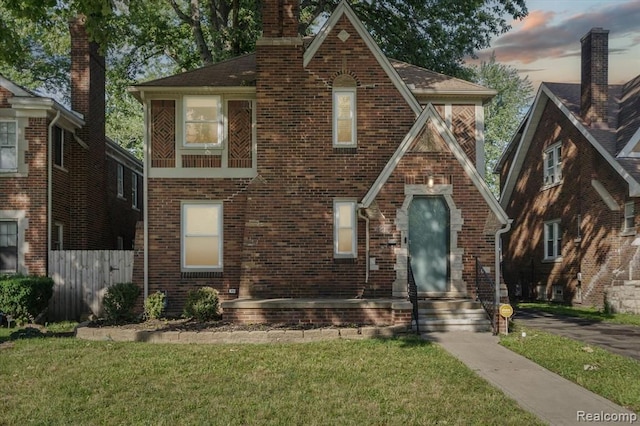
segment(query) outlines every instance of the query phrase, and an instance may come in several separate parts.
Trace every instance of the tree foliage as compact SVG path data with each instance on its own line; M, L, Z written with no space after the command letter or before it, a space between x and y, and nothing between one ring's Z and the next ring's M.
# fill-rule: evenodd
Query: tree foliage
M515 68L502 64L497 63L493 55L489 61L484 61L477 67L472 68L474 81L486 87L496 90L497 94L485 108L485 135L486 181L494 194L498 197L500 188L497 176L492 173L499 158L515 133L531 102L533 93L533 87L527 76L523 78L519 76Z
M137 144L141 139L141 128L128 129L127 123L134 125L134 118L141 121L141 109L132 102L125 88L135 82L191 69L254 50L261 28L261 7L263 0L0 0L0 33L4 41L0 49L0 72L28 88L37 88L62 96L68 95L69 39L66 20L79 12L87 16L87 29L92 39L100 43L107 58L108 104L107 130L110 135L125 144ZM366 1L348 0L374 38L388 56L440 72L460 77L469 77L468 71L463 64L464 57L489 46L490 38L509 30L508 20L523 18L527 12L524 0L384 0ZM340 0L300 0L300 29L303 34L312 34L338 4Z

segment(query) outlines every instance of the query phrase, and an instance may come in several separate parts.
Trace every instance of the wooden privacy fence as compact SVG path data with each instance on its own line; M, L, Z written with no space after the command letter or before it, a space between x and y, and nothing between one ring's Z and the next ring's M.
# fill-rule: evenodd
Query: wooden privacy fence
M49 321L78 320L83 314L92 313L99 317L102 313L102 301L108 287L114 284L122 282L131 282L133 273L133 251L113 251L105 250L99 251L67 250L49 251L49 275L54 281L53 295L50 301L47 315Z

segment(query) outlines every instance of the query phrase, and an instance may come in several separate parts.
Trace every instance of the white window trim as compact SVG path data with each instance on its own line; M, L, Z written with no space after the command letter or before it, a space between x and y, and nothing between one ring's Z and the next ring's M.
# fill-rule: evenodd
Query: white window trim
M333 131L333 147L338 148L352 148L357 147L357 106L356 87L339 87L333 89L332 99L333 109L332 115ZM351 99L352 129L352 139L349 143L338 142L338 117L337 96L347 94Z
M222 109L222 98L218 95L185 95L182 100L182 148L200 150L214 148L223 148L224 132L224 115ZM186 117L187 111L187 100L192 99L206 99L204 98L212 99L212 105L215 105L218 113L217 120L218 143L196 144L188 144L186 135L187 129L187 122L189 122ZM191 122L200 122L198 119Z
M550 221L544 222L544 260L550 261L562 258L562 246L561 239L562 241L561 229L560 225L562 221L559 219ZM551 238L553 238L553 253L548 253L548 243ZM549 236L549 226L551 226L553 235Z
M181 272L214 272L223 270L224 259L223 254L224 230L223 226L224 222L223 216L224 212L222 201L200 201L181 201L181 218L180 222L181 232L180 240L181 254ZM187 266L186 262L185 239L186 235L185 228L185 211L187 207L194 205L202 205L215 206L219 209L218 220L218 242L219 264L215 265Z
M124 198L124 167L121 163L117 163L117 196L120 198Z
M545 149L543 153L543 187L547 187L556 185L562 182L562 152L560 152L560 158L558 162L558 150L562 151L562 142L558 142ZM553 166L551 172L547 164L547 160L550 155L553 156Z
M624 211L623 232L631 232L635 231L635 203L632 201L624 204ZM627 226L628 219L631 219L633 226Z
M13 123L15 127L15 138L13 147L15 151L16 163L16 168L6 168L4 169L0 168L0 173L14 173L18 172L20 161L21 156L20 156L18 140L19 140L19 125L17 120L11 119L0 119L0 122L9 123Z
M135 210L139 208L138 196L139 198L138 189L138 176L136 172L132 171L131 175L132 179L132 206Z
M18 225L18 267L16 273L18 274L29 275L29 270L25 263L25 254L29 253L29 248L25 240L25 235L26 231L29 227L29 221L24 210L0 210L0 220L11 221L17 221Z
M334 258L356 258L358 249L357 246L357 201L352 199L335 199L333 203L333 211L334 225L333 223ZM339 251L339 230L341 229L339 226L339 205L349 205L351 208L352 219L351 221L353 225L352 230L352 250L348 252L343 252ZM349 227L344 229L350 229Z

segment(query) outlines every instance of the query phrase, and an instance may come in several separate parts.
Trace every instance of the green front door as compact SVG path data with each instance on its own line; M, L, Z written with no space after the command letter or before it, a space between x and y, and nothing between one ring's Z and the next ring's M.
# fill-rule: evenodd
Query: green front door
M409 208L409 253L411 257L411 264L418 292L448 292L450 231L449 209L443 196L426 196L424 197L414 197Z

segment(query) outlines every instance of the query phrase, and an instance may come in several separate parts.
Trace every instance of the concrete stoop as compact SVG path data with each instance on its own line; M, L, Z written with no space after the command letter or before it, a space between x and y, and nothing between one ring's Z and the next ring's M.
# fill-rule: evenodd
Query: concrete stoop
M418 322L421 332L460 331L485 332L491 331L491 323L480 302L476 302L468 299L453 299L449 300L421 300L418 304ZM415 321L412 321L412 329L416 329Z

